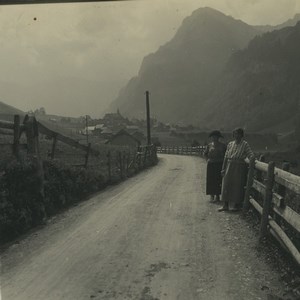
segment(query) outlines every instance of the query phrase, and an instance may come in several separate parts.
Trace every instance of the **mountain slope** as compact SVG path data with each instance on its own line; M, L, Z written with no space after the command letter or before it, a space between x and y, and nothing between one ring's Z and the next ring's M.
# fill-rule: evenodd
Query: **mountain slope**
M109 108L113 111L119 108L121 112L128 116L135 116L144 117L144 94L146 90L150 91L152 114L162 120L171 122L186 121L190 120L190 112L199 110L204 99L209 96L217 78L223 69L230 56L238 50L246 47L249 41L260 32L257 29L231 17L225 15L211 8L202 8L195 11L192 15L185 19L173 39L153 53L144 58L138 76L131 79L126 87L121 90L118 97Z
M252 40L247 48L238 52L232 56L219 80L214 93L205 104L199 119L204 124L211 126L217 125L218 127L231 128L237 126L244 126L251 130L256 131L271 127L288 119L296 118L299 107L300 85L300 21L296 26L270 32L263 35Z
M25 113L20 110L16 108L6 104L0 101L0 115L10 115L19 114L23 114Z

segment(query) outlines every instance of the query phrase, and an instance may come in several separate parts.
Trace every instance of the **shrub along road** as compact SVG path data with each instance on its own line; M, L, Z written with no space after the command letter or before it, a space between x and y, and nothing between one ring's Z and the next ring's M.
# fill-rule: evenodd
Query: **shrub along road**
M182 300L197 299L226 300L276 299L284 294L284 286L279 279L279 275L256 250L258 241L257 234L239 214L217 212L215 205L208 203L208 198L205 194L205 161L196 157L172 156L164 155L158 165L116 186L110 187L86 201L51 219L46 226L29 234L2 252L2 263L1 284L2 300L95 299L139 299L150 300L159 299Z

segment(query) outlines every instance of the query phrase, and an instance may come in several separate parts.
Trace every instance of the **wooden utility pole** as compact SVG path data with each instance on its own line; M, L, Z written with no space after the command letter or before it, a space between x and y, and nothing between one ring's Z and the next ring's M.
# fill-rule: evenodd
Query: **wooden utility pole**
M146 91L146 108L147 124L147 144L150 145L151 145L151 140L150 123L150 113L149 96L149 91Z

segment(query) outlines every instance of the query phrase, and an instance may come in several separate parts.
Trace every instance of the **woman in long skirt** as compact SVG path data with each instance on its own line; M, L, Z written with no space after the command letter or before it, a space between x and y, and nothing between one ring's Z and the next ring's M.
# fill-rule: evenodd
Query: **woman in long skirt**
M222 169L223 182L222 187L222 199L224 202L224 206L219 209L219 211L226 211L230 209L233 211L236 211L240 209L242 205L244 197L244 188L246 184L247 176L247 166L244 158L254 159L254 155L248 143L244 139L244 132L242 128L236 128L233 132L234 141L229 142L225 155L224 161Z
M207 163L206 186L206 194L210 196L210 202L219 202L220 198L222 182L221 170L222 170L223 161L226 149L226 145L218 140L223 137L219 131L215 130L210 133L209 136L212 140L208 145L204 153L207 159Z

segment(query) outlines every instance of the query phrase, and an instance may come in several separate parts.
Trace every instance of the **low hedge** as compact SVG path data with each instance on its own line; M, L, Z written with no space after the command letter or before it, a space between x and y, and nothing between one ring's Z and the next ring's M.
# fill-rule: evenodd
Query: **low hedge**
M0 197L0 243L2 244L12 239L34 227L40 224L44 224L47 217L55 214L65 208L69 206L85 199L90 195L105 188L109 184L114 184L127 177L133 175L141 169L132 169L125 175L121 176L119 169L112 171L110 181L107 174L107 170L102 170L98 168L71 167L62 163L61 161L43 161L44 179L44 194L42 195L40 191L40 183L37 175L37 171L33 162L28 160L21 163L16 160L12 160L7 163L0 165ZM156 164L158 160L153 158L146 162L143 168Z
M1 190L0 197L0 242L2 243L7 241L35 226L44 223L46 218L71 205L102 189L107 185L107 181L103 175L99 172L79 167L70 167L48 161L44 162L44 174L45 178L44 189L44 196L39 193L39 184L34 165L29 161L21 164L15 160L3 167L0 176L0 186Z

